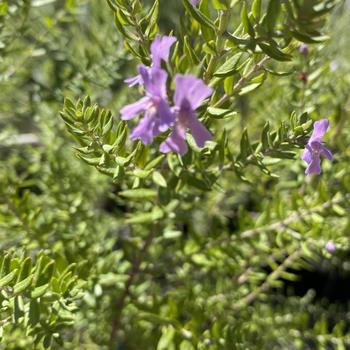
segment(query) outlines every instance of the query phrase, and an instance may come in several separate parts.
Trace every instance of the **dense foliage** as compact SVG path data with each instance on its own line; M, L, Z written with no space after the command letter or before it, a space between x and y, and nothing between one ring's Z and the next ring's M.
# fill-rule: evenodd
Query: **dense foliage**
M347 279L349 275L350 143L350 70L349 7L345 1L328 0L0 0L0 349L181 349L350 349ZM191 74L213 90L196 110L196 115L213 137L202 148L190 131L186 136L188 151L181 155L174 152L162 153L162 145L172 131L164 130L146 144L129 136L144 116L129 120L123 119L122 108L146 95L143 83L130 87L123 81L135 75L142 64L151 76L155 58L150 52L158 34L177 37L167 60L163 59L158 68L167 73L166 98L170 105L176 98L176 77ZM322 158L322 174L305 174L306 163L300 159L306 146L310 148L315 121L328 119L330 126L323 139L334 156L332 161Z

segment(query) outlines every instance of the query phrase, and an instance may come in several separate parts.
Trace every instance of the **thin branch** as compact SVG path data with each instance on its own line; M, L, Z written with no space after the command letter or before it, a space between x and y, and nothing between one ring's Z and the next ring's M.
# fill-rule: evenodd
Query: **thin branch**
M302 251L298 249L288 256L282 264L274 271L269 275L267 277L264 283L260 285L257 289L250 293L234 305L234 309L238 311L247 306L253 303L260 295L268 290L271 286L272 282L278 279L284 271L285 271L297 260L303 255Z
M233 90L235 94L239 92L244 86L246 82L247 81L248 81L253 77L256 72L263 68L264 64L271 58L267 56L265 56L265 57L255 64L251 70L246 76L242 76L234 86ZM219 107L223 104L230 99L231 96L225 94L213 105L214 109Z
M350 193L346 193L342 198L337 199L333 199L326 202L311 209L307 209L299 211L293 212L286 218L281 221L276 222L269 225L264 226L247 230L240 234L236 236L232 236L221 239L211 242L207 243L207 249L221 244L226 243L238 238L243 239L251 238L260 234L267 231L285 230L287 226L297 220L303 219L311 214L319 211L323 211L331 207L332 205L341 203L347 200L350 200Z
M110 342L109 349L111 350L115 349L115 341L117 332L120 327L121 318L124 307L127 299L130 294L130 289L134 282L138 274L139 274L141 265L144 259L153 240L156 231L157 230L153 229L148 236L144 242L143 246L138 256L133 262L131 270L130 275L125 285L124 291L113 307L116 313L112 323L112 328L110 336Z

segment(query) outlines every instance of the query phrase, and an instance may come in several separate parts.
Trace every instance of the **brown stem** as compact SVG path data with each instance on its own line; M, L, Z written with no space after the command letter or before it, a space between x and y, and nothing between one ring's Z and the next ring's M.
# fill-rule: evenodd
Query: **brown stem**
M115 340L117 332L120 327L121 318L124 307L127 299L130 293L130 289L134 282L138 274L139 274L141 265L148 251L148 249L153 240L156 231L157 230L153 229L145 240L139 255L133 262L131 270L130 275L125 285L124 291L113 307L116 312L115 316L112 322L112 327L110 337L110 342L109 349L111 350L115 349Z

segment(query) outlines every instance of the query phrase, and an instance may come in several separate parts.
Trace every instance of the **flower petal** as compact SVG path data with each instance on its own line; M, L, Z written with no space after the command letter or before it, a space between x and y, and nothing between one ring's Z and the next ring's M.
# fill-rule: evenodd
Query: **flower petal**
M206 127L199 121L198 120L194 114L187 120L187 125L191 131L192 134L195 140L197 145L200 147L204 147L205 142L212 139L212 136Z
M139 123L132 131L130 135L131 140L139 139L141 140L143 144L149 144L153 142L154 137L158 135L159 133L159 127L157 118L154 113L147 113L144 118L141 119Z
M323 120L316 121L314 124L314 129L309 141L309 143L313 142L314 141L320 141L323 137L325 133L326 133L329 126L329 122L328 119L321 119Z
M143 82L141 75L139 73L139 75L125 79L124 82L130 87L140 84L144 83Z
M302 160L309 164L310 162L311 164L312 158L312 153L309 146L307 144L306 148L305 148L301 158Z
M155 39L151 45L151 55L152 57L153 67L160 68L161 66L161 60L168 61L170 50L172 46L176 41L177 40L175 37L171 36L163 36L157 35Z
M192 111L198 108L204 100L212 94L213 90L205 84L202 80L195 77L191 75L181 75L179 74L175 76L176 88L174 97L174 101L177 107L181 107L186 101L191 105Z
M321 147L321 151L324 156L329 160L331 160L329 161L333 160L333 156L332 154L326 147L322 146Z
M188 147L185 140L185 129L177 126L166 140L161 143L160 147L160 151L163 153L168 153L172 151L182 155L186 154L188 150Z
M159 119L159 132L163 132L167 130L173 125L175 121L175 117L168 104L163 98L159 102L157 107L157 111Z
M167 95L166 90L167 72L159 68L154 68L156 67L149 68L142 65L138 65L138 70L141 76L146 90L150 95L160 97L166 99Z
M120 110L122 120L128 120L133 118L146 110L148 105L150 101L149 97L144 97L142 98L136 102L125 106Z
M305 174L307 174L307 175L312 173L319 174L321 173L320 161L320 157L318 156L314 156L308 167L306 169Z

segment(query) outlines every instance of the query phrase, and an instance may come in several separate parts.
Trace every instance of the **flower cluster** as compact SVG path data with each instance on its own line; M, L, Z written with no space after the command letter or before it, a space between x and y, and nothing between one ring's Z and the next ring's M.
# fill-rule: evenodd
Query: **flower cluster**
M129 120L141 114L144 115L136 127L132 130L130 138L134 140L139 139L146 145L152 143L155 137L170 130L169 136L160 144L160 151L164 153L173 152L183 155L189 150L186 141L186 131L190 130L198 147L204 147L205 142L212 139L212 136L205 126L197 119L196 110L213 92L202 80L190 75L176 74L175 79L175 89L172 107L169 102L167 92L168 73L162 67L162 61L168 62L171 48L176 41L175 37L157 35L151 46L151 54L152 62L150 66L141 65L137 67L138 75L124 81L130 86L143 85L146 95L136 102L121 108L121 116L123 120ZM331 161L333 157L332 153L323 145L322 139L329 126L328 119L323 119L314 123L314 129L301 158L308 164L305 172L307 175L313 173L320 174L320 155L322 154ZM197 2L192 1L194 6Z
M202 80L190 75L184 75L176 74L175 79L174 106L170 106L167 95L167 87L168 74L161 66L162 61L168 62L171 47L176 42L176 38L171 36L157 36L151 46L151 53L152 63L150 67L139 65L137 68L139 74L137 76L127 79L126 82L130 87L139 84L144 85L145 96L136 102L122 108L120 112L123 120L128 120L133 118L140 114L144 114L138 125L133 129L130 136L132 140L139 139L145 144L151 144L154 138L164 132L170 129L172 130L168 137L160 146L160 152L167 153L172 151L183 155L189 150L186 143L186 129L190 130L198 146L203 147L206 141L212 138L211 134L197 118L195 110L202 104L202 102L212 94L212 89L206 85Z

